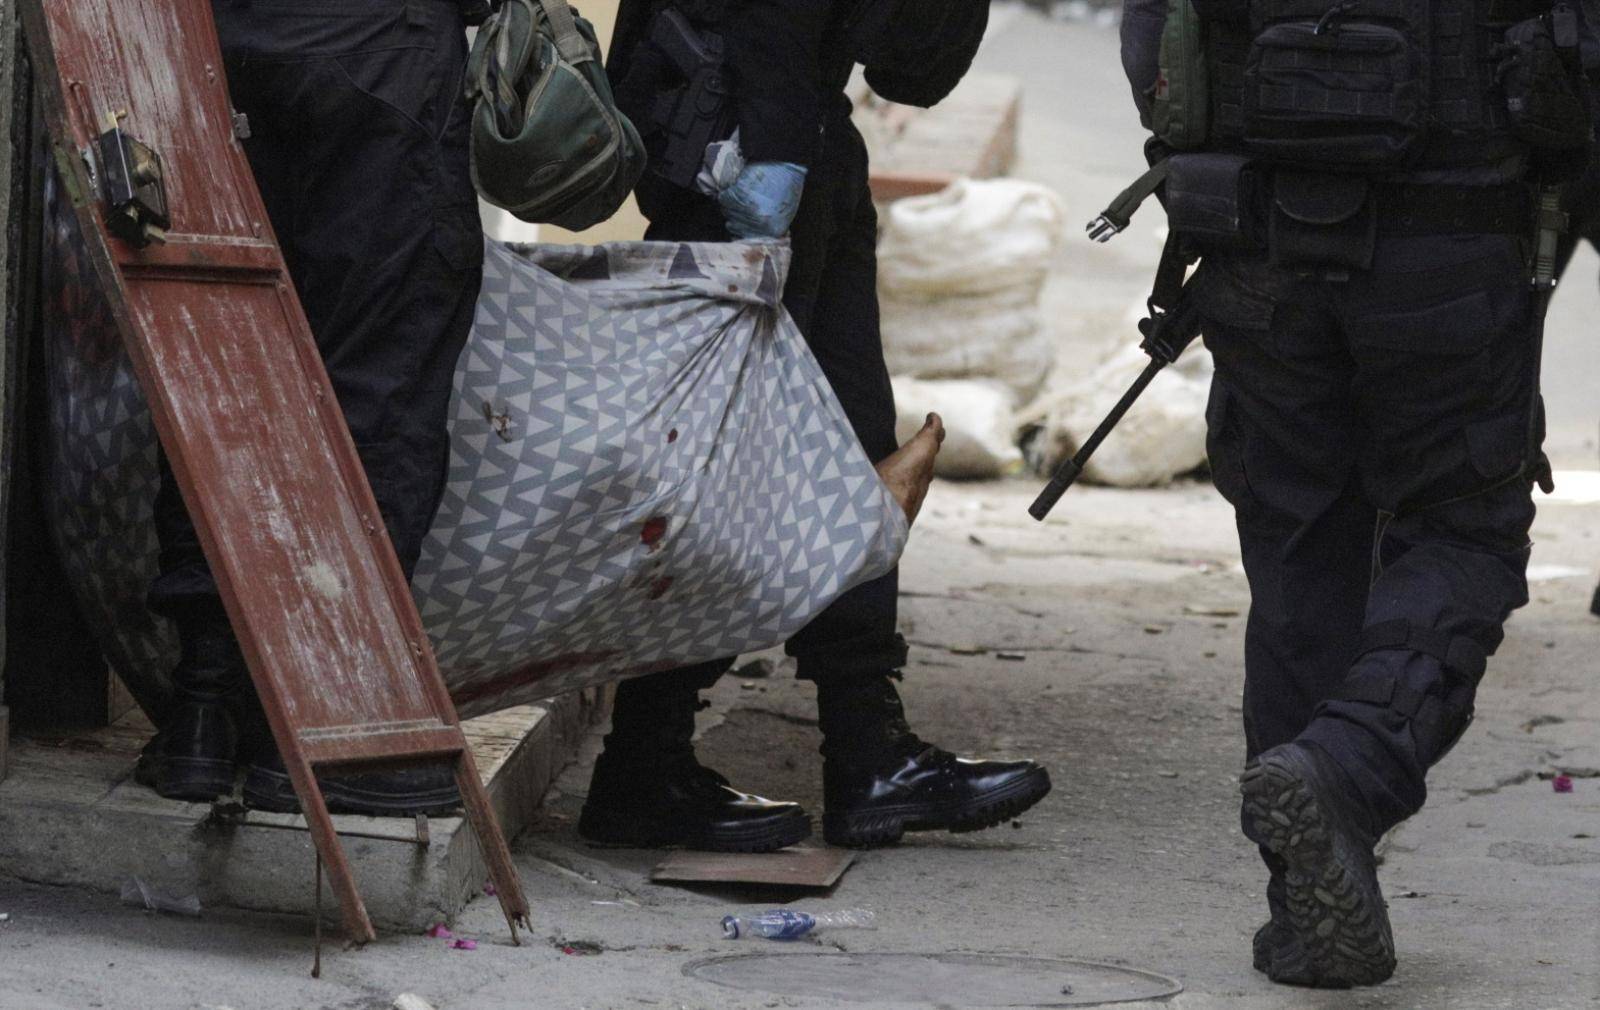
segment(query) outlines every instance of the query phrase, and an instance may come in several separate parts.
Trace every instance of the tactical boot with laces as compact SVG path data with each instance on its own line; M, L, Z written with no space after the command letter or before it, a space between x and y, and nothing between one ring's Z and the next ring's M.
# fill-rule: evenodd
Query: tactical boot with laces
M1377 879L1372 837L1362 823L1338 768L1316 746L1294 742L1273 748L1248 764L1241 781L1246 834L1284 861L1284 919L1291 942L1275 946L1265 970L1274 982L1322 988L1344 988L1381 983L1392 975L1396 961L1390 922Z
M1270 915L1269 920L1258 929L1252 940L1252 962L1255 970L1271 976L1275 970L1274 965L1280 962L1286 966L1293 961L1304 956L1290 924L1286 895L1285 869L1274 856L1271 875L1267 888L1267 893Z

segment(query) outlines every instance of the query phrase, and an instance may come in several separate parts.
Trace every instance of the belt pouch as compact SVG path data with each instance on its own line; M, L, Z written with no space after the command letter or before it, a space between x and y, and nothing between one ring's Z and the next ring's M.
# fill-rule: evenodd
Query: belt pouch
M1377 216L1369 179L1363 176L1281 171L1274 175L1269 230L1269 245L1272 262L1291 269L1367 270L1371 267L1377 231Z
M1169 225L1176 232L1203 249L1260 249L1262 244L1263 230L1259 212L1260 200L1258 174L1250 169L1250 158L1240 155L1216 153L1171 155L1165 194Z

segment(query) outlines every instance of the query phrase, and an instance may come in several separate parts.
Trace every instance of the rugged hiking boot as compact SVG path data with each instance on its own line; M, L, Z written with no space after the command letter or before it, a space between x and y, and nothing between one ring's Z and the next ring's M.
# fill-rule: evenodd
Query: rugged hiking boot
M966 760L922 741L908 726L892 673L818 682L819 718L824 734L824 838L829 844L848 847L874 847L896 843L906 831L976 831L996 826L1032 807L1051 790L1048 771L1032 761L999 762Z
M722 775L699 764L692 754L642 764L604 752L598 759L578 825L579 835L594 843L635 848L681 847L707 851L752 853L771 852L798 843L812 834L811 819L797 803L772 801L735 790Z
M1275 947L1265 969L1274 982L1323 988L1344 988L1381 983L1392 975L1397 961L1387 911L1377 880L1372 837L1359 826L1336 767L1312 745L1290 743L1273 748L1248 764L1241 779L1246 834L1285 861L1284 896L1289 942Z
M448 816L460 809L461 801L452 765L441 762L412 768L319 775L318 782L330 813L381 817ZM280 756L275 751L250 763L243 789L245 805L255 809L281 813L300 813L300 802Z
M1289 921L1289 913L1286 900L1286 883L1283 868L1273 868L1267 889L1270 918L1255 934L1252 941L1252 962L1255 970L1271 976L1273 963L1280 960L1287 961L1300 956L1298 942Z

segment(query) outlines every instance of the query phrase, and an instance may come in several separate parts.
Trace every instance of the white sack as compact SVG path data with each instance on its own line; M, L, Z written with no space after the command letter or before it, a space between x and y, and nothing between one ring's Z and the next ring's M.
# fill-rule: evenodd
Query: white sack
M1016 444L1012 394L1005 385L993 380L920 380L903 376L892 379L897 409L897 436L903 444L921 429L929 412L941 414L947 434L935 465L936 476L959 479L987 479L1017 473L1023 466L1023 456Z
M958 180L940 193L897 201L889 206L879 247L879 290L885 353L892 374L924 378L994 378L1004 383L1020 398L1033 394L1055 360L1055 347L1039 315L1039 296L1063 236L1064 211L1058 198L1046 187L1015 180Z
M1172 365L1159 374L1114 432L1103 443L1086 468L1084 478L1090 482L1123 487L1159 486L1206 463L1206 408L1213 365L1210 353L1196 342ZM1090 374L1069 382L1064 374L1020 414L1023 420L1035 419L1043 424L1041 463L1051 470L1073 453L1094 430L1151 359L1131 340Z

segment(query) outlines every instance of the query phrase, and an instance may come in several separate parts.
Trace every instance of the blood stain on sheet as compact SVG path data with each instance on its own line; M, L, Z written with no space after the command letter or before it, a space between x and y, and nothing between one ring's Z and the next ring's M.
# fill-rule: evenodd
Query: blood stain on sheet
M652 552L659 549L664 538L668 532L669 522L665 516L657 516L649 519L644 523L641 534L641 541Z
M648 599L657 600L662 598L670 589L676 580L670 576L662 576L651 583Z

